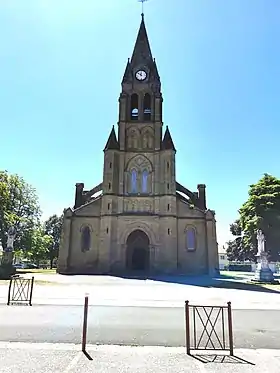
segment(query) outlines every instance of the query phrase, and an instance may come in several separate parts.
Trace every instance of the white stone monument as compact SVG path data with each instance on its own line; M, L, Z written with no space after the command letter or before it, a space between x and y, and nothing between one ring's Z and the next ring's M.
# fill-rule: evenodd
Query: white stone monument
M14 242L16 234L16 230L14 226L12 226L8 229L7 236L7 244L5 249L4 247L4 250L2 258L2 264L8 265L12 265L13 259L13 254Z
M256 256L258 262L255 274L254 281L263 282L267 282L269 283L274 282L274 278L273 273L269 267L268 256L267 252L265 250L265 237L262 231L261 230L257 230L257 235L258 251Z

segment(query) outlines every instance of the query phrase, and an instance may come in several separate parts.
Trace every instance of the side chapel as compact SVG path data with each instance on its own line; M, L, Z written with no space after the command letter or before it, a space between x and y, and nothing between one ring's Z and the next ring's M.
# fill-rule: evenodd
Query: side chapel
M119 99L119 118L117 128L118 136L113 126L104 150L103 181L91 190L85 190L83 183L76 183L75 204L73 208L65 208L57 272L64 274L100 274L142 272L149 274L155 273L212 274L218 267L218 251L216 233L215 213L206 206L206 185L198 184L197 191L193 192L183 186L177 181L175 173L175 159L176 151L168 126L163 130L161 82L156 62L152 56L143 16L132 56L127 63L121 85L121 91Z

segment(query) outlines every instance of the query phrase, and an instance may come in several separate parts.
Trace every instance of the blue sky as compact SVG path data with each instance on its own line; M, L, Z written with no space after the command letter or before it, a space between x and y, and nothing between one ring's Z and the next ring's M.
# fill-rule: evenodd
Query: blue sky
M177 180L193 191L198 183L206 183L208 207L216 211L219 244L223 244L230 236L228 226L237 216L237 210L247 198L248 185L255 182L266 172L280 177L279 149L280 133L280 51L279 47L280 29L280 2L276 0L175 0L169 1L151 0L145 4L145 19L153 54L157 62L162 81L164 100L164 123L169 125L177 150ZM0 2L0 121L1 131L0 168L19 174L37 189L44 216L61 212L63 208L73 205L76 182L84 182L87 189L102 181L103 149L112 125L117 123L120 84L127 60L131 55L140 23L141 5L135 0L23 0Z

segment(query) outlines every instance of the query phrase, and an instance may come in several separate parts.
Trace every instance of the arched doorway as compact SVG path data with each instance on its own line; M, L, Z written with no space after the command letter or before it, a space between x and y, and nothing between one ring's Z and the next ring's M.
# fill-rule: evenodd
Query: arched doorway
M149 249L149 239L147 235L141 230L135 230L128 236L127 241L126 264L127 270L138 271L148 271L149 267L150 256Z

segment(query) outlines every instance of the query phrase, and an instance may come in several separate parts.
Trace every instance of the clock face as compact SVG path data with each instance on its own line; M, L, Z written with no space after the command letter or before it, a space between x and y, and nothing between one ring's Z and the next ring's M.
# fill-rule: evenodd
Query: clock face
M136 76L135 74L137 80L142 81L146 79L147 75L147 74L144 70L140 70L136 72Z

